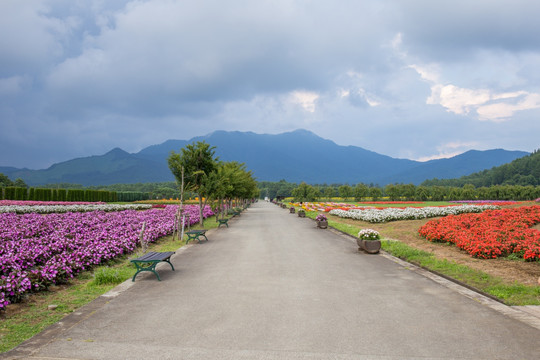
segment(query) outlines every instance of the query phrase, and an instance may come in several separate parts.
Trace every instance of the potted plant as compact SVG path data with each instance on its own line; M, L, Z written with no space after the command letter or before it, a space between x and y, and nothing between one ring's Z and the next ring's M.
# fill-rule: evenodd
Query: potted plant
M296 207L292 206L290 208L290 213L294 214L295 212L295 208Z
M317 227L322 229L326 229L328 226L328 222L327 218L325 214L318 214L315 220L317 221Z
M357 243L359 247L359 250L363 250L370 254L374 254L378 253L381 247L380 236L379 232L375 230L371 229L362 229L358 234Z
M299 209L298 212L298 216L301 217L305 217L305 210L303 209Z

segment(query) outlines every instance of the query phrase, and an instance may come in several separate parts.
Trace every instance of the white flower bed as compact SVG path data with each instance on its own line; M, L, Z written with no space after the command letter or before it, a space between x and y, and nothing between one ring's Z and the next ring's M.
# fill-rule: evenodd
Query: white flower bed
M0 206L0 213L15 213L19 214L34 213L38 213L42 214L53 213L82 212L99 211L111 212L127 210L144 210L152 208L152 205L146 204L86 204L84 205L54 205L32 206L11 205L9 206Z
M374 223L378 223L401 220L410 220L427 218L451 215L451 214L455 215L465 213L478 213L490 209L499 209L499 207L490 205L463 205L459 206L414 208L410 207L402 209L400 208L370 209L354 209L347 211L336 209L329 211L331 215Z

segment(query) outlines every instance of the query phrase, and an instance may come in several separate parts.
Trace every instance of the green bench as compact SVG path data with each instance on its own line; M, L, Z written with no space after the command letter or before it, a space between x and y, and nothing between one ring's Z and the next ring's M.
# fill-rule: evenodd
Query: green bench
M222 225L226 225L228 228L228 220L230 219L226 218L228 219L218 219L219 224L218 227L218 228Z
M140 272L147 271L154 273L159 281L161 280L158 274L155 269L157 264L161 262L167 262L171 267L174 272L175 269L170 261L170 257L176 252L148 252L148 253L136 259L132 259L131 262L135 264L137 270L132 279L132 282L134 282L136 277Z
M186 232L186 234L188 237L187 242L186 240L186 245L188 244L190 240L197 240L198 242L202 241L200 239L201 236L205 238L206 241L208 241L208 239L205 235L205 234L207 230L206 229L202 229L200 230L193 230Z

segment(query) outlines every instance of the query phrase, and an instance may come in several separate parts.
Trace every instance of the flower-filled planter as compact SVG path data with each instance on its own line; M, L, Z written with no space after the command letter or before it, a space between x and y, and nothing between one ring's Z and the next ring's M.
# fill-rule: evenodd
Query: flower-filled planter
M294 214L295 212L295 208L293 207L290 208L290 213Z
M304 216L305 218L305 210L301 209L298 211L298 216L303 218Z
M363 250L370 254L375 254L379 252L381 247L380 235L377 231L370 229L362 229L358 234L357 243L359 247L359 250Z
M328 223L326 215L322 214L319 214L316 218L315 220L317 221L317 227L322 229L326 229L328 227Z

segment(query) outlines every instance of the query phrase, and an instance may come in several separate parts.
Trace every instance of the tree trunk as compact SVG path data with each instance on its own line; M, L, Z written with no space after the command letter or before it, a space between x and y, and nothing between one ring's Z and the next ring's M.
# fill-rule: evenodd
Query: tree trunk
M199 210L200 220L199 222L202 227L203 225L204 220L203 217L203 207L202 196L199 195L198 200L199 198Z

